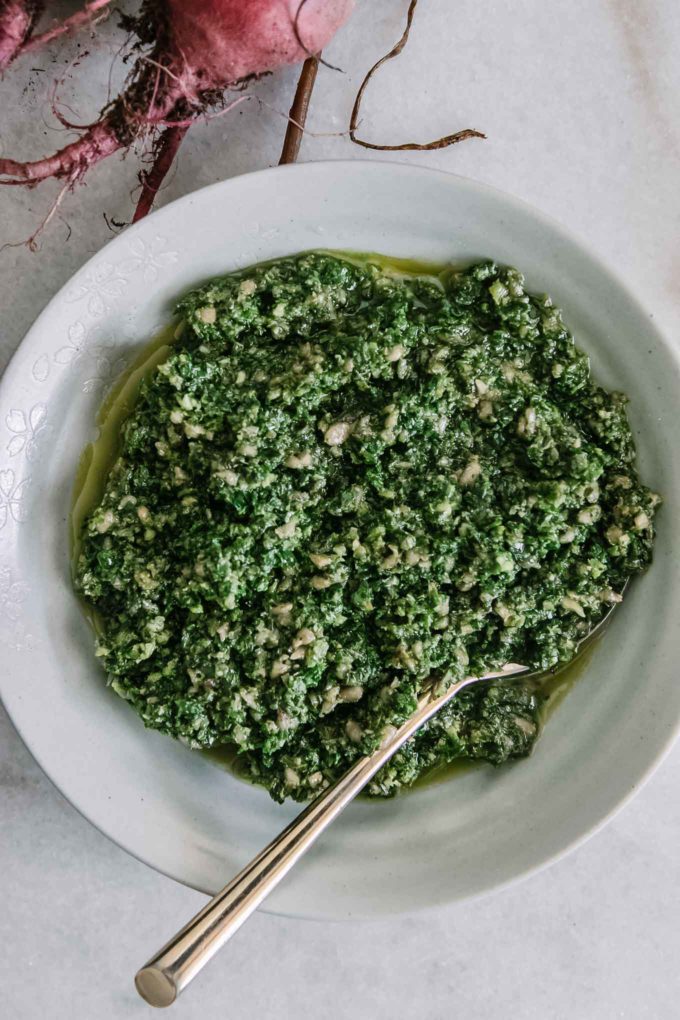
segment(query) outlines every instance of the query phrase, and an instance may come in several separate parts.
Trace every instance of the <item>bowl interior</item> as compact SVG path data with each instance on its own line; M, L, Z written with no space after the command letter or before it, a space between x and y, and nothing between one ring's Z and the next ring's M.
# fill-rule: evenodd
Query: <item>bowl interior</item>
M532 759L496 771L485 766L385 802L355 802L267 903L271 910L313 917L375 916L440 904L489 890L541 866L595 829L635 790L668 746L680 722L680 687L676 679L680 595L671 557L679 529L675 410L680 392L678 360L645 313L619 282L575 240L535 211L497 192L456 177L397 164L353 162L298 165L257 173L215 185L172 204L112 241L54 299L31 330L4 377L0 394L1 419L9 429L0 449L0 597L9 607L0 620L0 642L6 662L0 686L9 712L37 759L68 798L100 829L149 864L192 886L214 893L298 811L295 805L276 806L265 792L242 783L204 756L144 728L133 712L106 687L92 652L92 637L69 584L68 517L75 469L106 385L170 315L176 297L205 278L269 258L317 247L360 250L441 261L491 257L524 270L530 290L550 292L604 385L628 392L642 476L664 496L654 567L633 586L570 695L551 719Z

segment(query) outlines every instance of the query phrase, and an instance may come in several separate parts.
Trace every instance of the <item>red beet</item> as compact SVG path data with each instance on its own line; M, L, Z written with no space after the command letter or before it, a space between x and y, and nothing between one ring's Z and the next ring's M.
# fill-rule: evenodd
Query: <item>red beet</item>
M130 147L137 139L155 134L154 167L145 177L146 190L139 205L150 205L189 124L221 101L225 90L285 64L295 63L322 49L351 12L355 0L146 0L138 17L125 20L125 27L137 34L139 54L124 92L103 110L99 120L82 131L80 137L51 156L30 163L0 157L0 184L32 186L50 177L65 179L67 187L74 184L94 165L116 151ZM6 48L10 61L32 30L36 12L20 39L21 17L36 5L16 0L0 0L0 26L4 9L12 8L14 19L4 18ZM85 7L86 17L105 4L100 0ZM52 38L59 29L43 34Z

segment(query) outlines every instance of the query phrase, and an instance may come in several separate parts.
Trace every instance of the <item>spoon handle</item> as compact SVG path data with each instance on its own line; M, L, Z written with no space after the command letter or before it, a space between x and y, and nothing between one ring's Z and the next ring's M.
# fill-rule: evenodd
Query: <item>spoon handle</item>
M414 714L373 753L357 760L344 775L320 794L263 850L234 878L135 975L135 983L139 994L151 1005L161 1007L170 1005L208 961L239 928L350 801L359 793L375 774L415 732L461 690L474 683L508 676L525 671L523 666L508 664L500 670L481 677L467 677L454 684L439 696L423 695Z

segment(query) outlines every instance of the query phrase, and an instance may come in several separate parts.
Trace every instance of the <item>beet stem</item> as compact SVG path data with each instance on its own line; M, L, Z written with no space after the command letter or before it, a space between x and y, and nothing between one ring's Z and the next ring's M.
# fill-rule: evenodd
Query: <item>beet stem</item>
M279 164L287 164L296 162L298 157L311 98L318 70L320 55L315 55L306 59L303 65L292 106L291 105L288 124L280 157Z
M150 212L157 194L170 168L180 146L189 128L189 123L176 126L168 127L161 136L156 147L154 163L148 172L144 172L140 175L142 190L132 219L133 223L138 221Z

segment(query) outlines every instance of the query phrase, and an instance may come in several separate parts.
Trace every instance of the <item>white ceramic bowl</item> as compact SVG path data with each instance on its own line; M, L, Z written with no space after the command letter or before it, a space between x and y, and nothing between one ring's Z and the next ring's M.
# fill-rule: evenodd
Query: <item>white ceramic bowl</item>
M530 290L550 292L604 384L628 392L643 477L665 495L653 568L634 586L575 689L553 717L531 759L496 771L486 767L392 801L354 803L266 905L271 910L310 917L377 916L442 904L493 889L548 863L594 831L634 792L667 750L680 722L679 644L680 592L671 552L679 547L680 508L676 444L680 377L677 356L627 290L582 245L534 210L498 192L454 176L398 164L356 161L282 167L226 181L178 200L108 243L51 302L29 333L4 376L0 393L0 642L3 665L0 686L6 707L29 748L58 787L83 814L121 846L166 874L204 891L215 892L294 815L295 805L281 806L170 738L145 730L133 711L108 688L93 656L92 635L70 588L67 522L74 471L106 386L129 358L170 316L177 295L208 277L280 255L317 247L376 251L437 261L491 257L524 270Z

